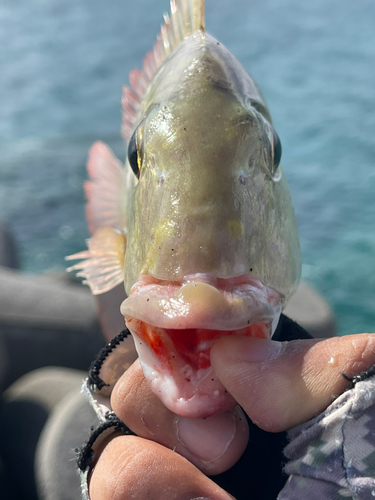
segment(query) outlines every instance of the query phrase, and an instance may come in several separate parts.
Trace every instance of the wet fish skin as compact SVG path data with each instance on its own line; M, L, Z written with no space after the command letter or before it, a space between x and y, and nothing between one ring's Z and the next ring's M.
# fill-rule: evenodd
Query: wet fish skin
M294 290L300 275L300 261L298 236L292 204L284 174L281 165L273 174L272 153L272 123L265 101L255 83L234 56L221 44L208 34L198 31L184 40L159 69L152 82L139 111L142 165L139 180L130 177L127 194L128 232L128 246L125 259L125 287L128 293L140 275L149 274L164 280L180 280L186 275L198 271L212 273L219 277L228 278L251 272L263 282L279 291L287 298Z
M68 258L84 260L71 268L83 276L100 303L105 304L105 295L110 293L120 309L120 293L113 294L113 289L123 281L128 298L121 303L121 311L133 336L143 370L151 388L170 410L187 417L205 417L232 407L236 403L213 373L209 357L213 341L223 335L241 335L270 338L275 330L282 308L297 286L300 277L301 263L297 228L291 199L283 170L280 164L281 146L264 98L252 78L233 55L204 29L203 0L171 0L171 19L167 16L153 51L146 56L142 71L135 70L130 73L130 85L123 93L123 134L128 146L128 154L123 167L106 145L97 142L91 149L88 163L89 181L84 185L88 201L86 212L91 235L87 250Z

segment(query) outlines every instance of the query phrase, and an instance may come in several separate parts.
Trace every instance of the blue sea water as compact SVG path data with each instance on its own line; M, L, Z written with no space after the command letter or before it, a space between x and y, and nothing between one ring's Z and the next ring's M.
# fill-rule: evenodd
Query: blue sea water
M265 94L283 145L283 163L293 196L299 226L303 258L303 276L325 296L337 315L340 334L375 330L375 2L371 0L315 0L311 2L296 0L206 0L207 29L230 49L251 73ZM86 150L94 139L105 139L122 158L124 147L119 135L121 86L127 83L128 72L141 64L144 54L151 48L160 25L162 12L168 9L167 1L143 0L1 0L0 12L0 217L11 225L20 244L22 268L29 272L65 266L63 256L82 249L87 233L84 218L82 183L85 177Z

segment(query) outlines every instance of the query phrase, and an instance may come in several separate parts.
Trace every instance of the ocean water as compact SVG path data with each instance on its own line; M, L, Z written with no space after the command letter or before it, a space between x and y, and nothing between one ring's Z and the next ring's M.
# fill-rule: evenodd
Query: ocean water
M325 296L335 312L341 334L375 330L375 2L371 0L317 0L310 2L295 0L206 0L207 30L227 46L247 68L263 90L283 145L283 164L290 186L298 220L303 258L303 277ZM85 158L91 142L99 138L107 141L122 159L125 152L119 133L121 119L120 96L130 70L141 65L142 58L154 42L164 11L168 9L167 1L135 0L1 0L0 12L0 217L12 226L20 246L22 268L27 272L39 272L51 267L64 268L64 255L83 249L87 234L84 216L82 183L85 177Z

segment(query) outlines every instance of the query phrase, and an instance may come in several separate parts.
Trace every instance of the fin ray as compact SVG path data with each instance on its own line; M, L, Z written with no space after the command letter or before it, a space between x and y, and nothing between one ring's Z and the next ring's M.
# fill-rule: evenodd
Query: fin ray
M182 41L194 32L198 30L205 30L204 8L205 0L170 0L170 16L164 13L164 23L159 34L152 50L144 58L142 70L134 70L130 72L129 79L130 86L123 89L122 103L123 111L122 136L128 144L135 126L138 110L142 99L156 72L171 52L175 50Z
M77 253L66 257L66 260L80 260L82 261L68 268L67 271L75 271L79 277L84 278L84 284L88 285L94 295L102 294L110 290L124 281L123 271L126 242L126 236L113 228L105 227L101 227L96 231L92 237L87 240L88 250Z
M114 155L107 145L101 142L95 142L90 150L87 167L89 178L84 184L84 188L87 200L86 211L86 217L88 224L90 234L94 234L99 227L112 227L122 231L126 228L126 218L122 205L121 196L123 195L125 179L124 178L124 170L121 163Z

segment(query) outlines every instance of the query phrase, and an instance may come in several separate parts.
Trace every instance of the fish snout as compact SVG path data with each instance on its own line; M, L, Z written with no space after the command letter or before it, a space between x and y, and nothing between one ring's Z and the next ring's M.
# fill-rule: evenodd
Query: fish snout
M269 323L274 319L275 296L269 293L268 289L253 277L247 280L239 279L223 280L207 280L195 278L182 283L153 280L149 277L142 277L132 290L129 297L121 304L121 312L124 317L131 316L152 325L163 328L184 329L194 328L224 330L237 330L261 321Z

